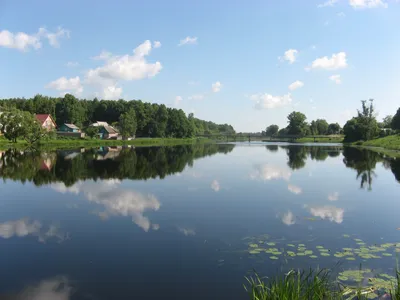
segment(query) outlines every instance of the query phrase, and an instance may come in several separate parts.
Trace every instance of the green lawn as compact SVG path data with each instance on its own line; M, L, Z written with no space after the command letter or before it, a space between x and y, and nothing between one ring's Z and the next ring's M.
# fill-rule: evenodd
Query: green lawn
M362 143L362 146L377 147L394 150L400 150L400 135L393 135L385 137L367 141Z

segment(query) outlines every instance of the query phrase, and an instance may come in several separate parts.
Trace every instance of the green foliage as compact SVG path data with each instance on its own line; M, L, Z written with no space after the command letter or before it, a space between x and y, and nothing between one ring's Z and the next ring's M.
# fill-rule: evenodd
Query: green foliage
M341 128L341 126L337 123L331 123L330 125L329 123L328 130L328 134L332 135L333 134L340 134Z
M0 100L0 106L4 112L13 109L30 112L32 114L51 114L59 126L65 123L73 123L80 127L82 126L86 127L90 124L97 121L103 121L112 124L120 121L120 116L132 110L135 112L137 126L136 131L136 137L182 137L187 138L197 135L205 135L234 134L235 130L231 125L225 124L218 124L196 118L191 114L188 118L182 110L168 108L163 104L157 104L145 103L139 100L134 100L126 101L122 100L114 101L93 99L95 100L77 99L73 95L67 94L63 97L55 98L37 95L30 99L19 98L15 99L6 99Z
M279 126L274 124L272 125L271 125L266 128L265 135L268 136L273 136L277 134L279 130Z
M91 138L94 138L98 136L99 132L99 127L94 126L90 126L85 129L85 131L86 135Z
M343 129L345 136L345 142L352 142L360 140L366 141L375 138L378 134L378 125L375 117L374 110L373 101L371 98L369 107L366 100L361 101L362 105L362 109L358 111L358 116L353 118L346 123Z
M125 138L126 137L132 137L134 136L136 132L137 126L136 118L134 109L131 109L127 112L122 114L119 119L119 126L121 135Z
M303 113L294 111L288 115L288 123L289 123L287 128L288 130L288 134L297 135L306 135L307 133L307 128L308 126L306 122L306 117Z
M3 112L0 116L1 131L7 139L15 143L19 137L25 140L30 144L37 142L44 136L46 132L42 128L33 115L27 111L22 111L15 109L11 109L11 110Z
M381 124L381 128L391 128L393 119L393 116L389 115L385 117L384 117L381 123L379 124Z
M396 113L392 119L392 123L391 124L392 129L399 130L400 130L400 108L399 108Z
M328 129L329 125L325 119L317 119L316 121L312 121L310 125L310 133L313 135L324 135L328 134Z

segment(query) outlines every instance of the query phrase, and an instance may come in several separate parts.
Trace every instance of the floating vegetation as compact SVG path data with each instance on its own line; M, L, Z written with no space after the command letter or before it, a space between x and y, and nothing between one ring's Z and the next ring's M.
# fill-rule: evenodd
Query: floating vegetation
M267 245L271 246L275 246L277 244L274 242L268 242Z
M350 238L350 235L346 234L341 235L346 238Z
M357 260L353 257L347 257L346 260L348 260L352 261Z
M329 257L330 255L330 254L325 252L321 252L320 255L322 256Z
M311 250L307 250L303 253L305 253L305 255L312 255L313 253L313 251Z
M254 248L258 248L258 244L249 244L249 247Z
M382 253L382 256L390 257L393 256L391 253Z
M286 252L289 256L293 257L296 256L296 253L292 251L288 251Z
M270 259L273 260L278 260L279 258L275 256L271 256Z
M260 254L261 252L257 250L250 250L249 253L252 254Z
M309 257L315 259L319 257L315 255L310 255Z
M292 247L297 247L293 244L287 244L287 246Z

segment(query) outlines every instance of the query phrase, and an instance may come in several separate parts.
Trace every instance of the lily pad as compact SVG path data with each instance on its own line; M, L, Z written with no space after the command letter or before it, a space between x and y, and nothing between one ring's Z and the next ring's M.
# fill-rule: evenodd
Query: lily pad
M298 251L297 256L304 256L307 255L303 252L299 252Z
M296 256L296 253L292 251L287 251L287 254L292 257Z
M361 239L355 238L354 241L358 242L362 242L362 240Z
M315 255L314 255L312 255L308 257L315 259L319 257Z
M391 253L382 253L382 256L390 257L393 256Z
M322 246L316 246L317 249L324 249L324 247Z
M252 254L260 254L260 251L256 250L250 250L249 253Z
M357 260L353 257L347 257L346 260L352 261Z
M350 235L346 234L341 235L346 238L350 238Z
M278 260L279 258L275 256L270 256L272 257L268 257L273 260Z
M305 253L305 255L312 255L313 253L313 251L311 250L307 250L303 253Z
M268 242L267 245L271 246L275 246L277 244L274 242Z
M258 248L258 244L249 244L249 247L254 248Z
M327 257L331 255L330 254L325 252L321 252L320 255L323 256Z
M293 244L287 244L287 246L292 247L297 247Z

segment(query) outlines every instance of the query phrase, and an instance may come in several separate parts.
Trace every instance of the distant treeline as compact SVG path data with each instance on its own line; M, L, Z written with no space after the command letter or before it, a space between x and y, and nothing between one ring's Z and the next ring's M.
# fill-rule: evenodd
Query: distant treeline
M225 124L217 124L210 121L206 121L195 118L193 114L186 115L182 109L167 108L164 104L155 104L142 102L141 100L132 100L128 101L122 100L114 101L93 99L95 100L77 99L73 95L67 94L63 97L50 97L37 95L29 99L22 98L0 99L0 111L9 110L14 108L34 114L51 114L58 126L67 123L71 123L81 127L86 127L90 124L97 121L104 121L110 124L115 124L119 122L121 114L134 112L134 116L130 116L136 120L136 136L141 137L173 137L180 138L191 137L197 135L219 134L224 133L231 134L236 132L231 125Z
M70 186L80 180L126 179L137 180L144 180L152 178L163 178L169 175L182 172L186 166L192 166L196 159L220 153L230 153L235 145L205 144L197 144L168 147L154 147L124 148L120 149L105 147L101 149L91 149L84 152L76 151L62 151L50 152L28 151L24 152L14 149L10 149L0 154L0 178L15 180L23 182L32 182L38 186L62 181L66 186ZM107 153L111 154L109 159Z

